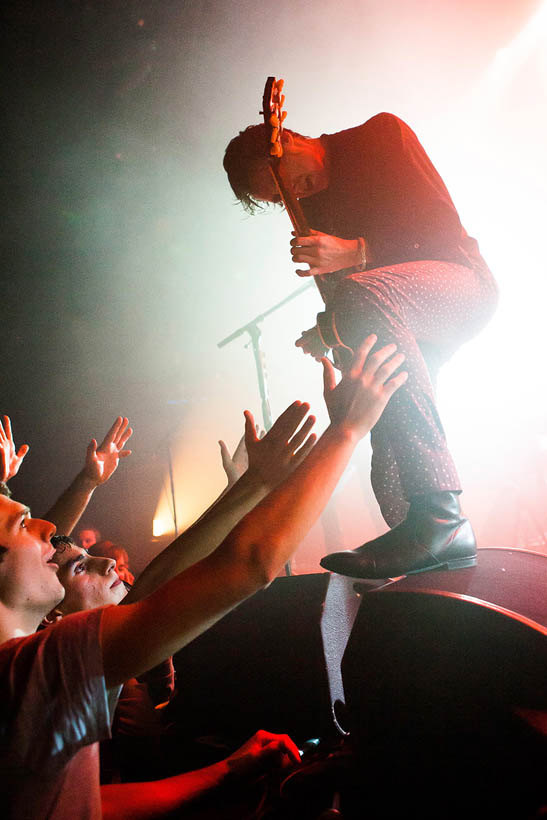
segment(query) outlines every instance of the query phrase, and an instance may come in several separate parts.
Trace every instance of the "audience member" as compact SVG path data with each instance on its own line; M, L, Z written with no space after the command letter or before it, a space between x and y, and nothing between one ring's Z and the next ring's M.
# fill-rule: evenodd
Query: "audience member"
M122 547L111 541L103 540L91 545L88 549L90 555L100 557L113 559L116 563L116 572L119 578L130 585L134 583L135 578L130 569L129 564L129 557L127 551Z
M51 540L56 528L51 522L31 518L27 507L11 499L0 497L0 679L3 695L0 711L0 753L4 803L13 818L101 817L97 764L97 742L107 736L119 687L130 678L142 674L194 639L245 599L271 583L324 508L357 443L377 421L391 396L406 380L405 372L392 376L405 358L391 345L369 356L376 339L373 335L365 341L337 386L331 362L323 360L325 393L331 424L303 460L295 450L303 443L296 431L310 408L297 402L287 409L261 444L261 459L268 452L273 460L266 470L251 471L258 441L251 413L246 414L249 470L192 530L198 546L185 533L146 568L127 597L127 606L109 606L72 614L42 632L35 632L43 617L63 600L65 591L58 577ZM232 515L238 522L219 544L214 542Z
M100 531L94 527L86 527L79 530L77 534L77 539L80 546L88 550L96 544L100 542L102 537Z
M241 784L266 770L277 758L283 765L299 761L297 749L288 737L260 731L230 757L203 769L155 781L149 776L154 757L161 752L157 740L162 726L154 705L168 699L174 691L174 669L170 658L153 670L124 684L113 719L112 736L121 748L107 751L108 763L118 766L128 754L141 760L142 781L152 781L137 783L114 783L108 788L102 787L103 816L115 820L120 817L139 818L157 817L176 809L187 809L199 797L210 797L230 780ZM54 560L59 566L58 576L65 590L65 598L46 619L52 623L69 614L100 606L122 603L127 593L125 585L120 581L113 559L103 556L92 556L68 537L54 535L51 540L56 549ZM245 758L243 748L252 748L254 752ZM101 743L101 771L105 748ZM229 778L234 760L239 762Z

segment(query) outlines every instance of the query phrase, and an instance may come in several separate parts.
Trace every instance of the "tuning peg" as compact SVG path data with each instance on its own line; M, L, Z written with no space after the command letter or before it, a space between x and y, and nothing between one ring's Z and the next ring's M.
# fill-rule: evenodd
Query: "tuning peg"
M278 139L279 133L279 128L275 126L272 131L270 140L272 143L276 143Z
M281 112L281 123L283 123L287 115L287 111L285 110Z
M285 99L285 95L281 95L279 103L280 107L284 107L283 106Z
M276 90L280 96L284 85L284 81L283 79L279 79L276 83Z
M270 116L269 121L270 125L276 128L279 128L280 121L277 115L275 113Z

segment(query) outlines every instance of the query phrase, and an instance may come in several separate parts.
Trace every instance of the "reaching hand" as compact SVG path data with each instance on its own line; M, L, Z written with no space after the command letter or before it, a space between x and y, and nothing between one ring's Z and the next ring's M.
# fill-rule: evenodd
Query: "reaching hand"
M228 487L232 487L247 470L249 465L248 456L245 441L245 433L241 438L232 456L231 457L227 446L223 440L219 441L221 453L222 464L228 480ZM256 431L259 438L263 438L265 434L263 430L260 430L259 425L256 425Z
M294 238L290 241L292 261L296 263L306 263L310 266L308 270L300 269L296 270L296 274L302 277L320 275L355 266L362 262L362 255L359 244L359 240L355 239L349 240L312 230L310 236L297 236L292 231Z
M3 418L4 424L0 421L0 481L5 482L17 474L23 460L30 448L27 444L22 445L16 453L12 432L10 419L6 414Z
M406 357L402 354L393 355L396 350L396 344L390 344L371 354L369 354L377 340L376 335L369 335L354 355L350 367L343 375L340 382L336 385L335 372L331 362L327 358L322 359L324 370L324 397L332 424L346 427L360 436L364 435L375 425L392 395L407 381L408 373L403 371L390 378Z
M99 447L95 438L88 445L84 470L85 477L96 486L106 483L116 469L120 459L131 455L132 451L123 449L133 432L132 428L128 426L128 418L118 416Z
M314 445L316 438L315 434L308 435L315 422L315 417L311 414L298 429L309 410L309 404L296 401L287 408L276 421L269 432L261 440L257 435L253 416L249 411L245 411L245 441L249 462L249 473L253 473L262 482L270 487L274 487L292 471L305 457Z
M300 757L297 747L288 735L281 735L273 734L263 730L260 730L255 734L240 748L226 759L230 772L239 777L256 777L273 768L289 768L300 763Z

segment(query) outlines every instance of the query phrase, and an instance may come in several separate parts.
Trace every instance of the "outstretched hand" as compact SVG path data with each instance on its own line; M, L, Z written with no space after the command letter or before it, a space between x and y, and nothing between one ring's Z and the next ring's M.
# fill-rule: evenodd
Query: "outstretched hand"
M228 480L228 487L232 487L247 470L249 465L248 456L245 441L245 432L231 456L226 444L223 440L219 440L219 444L221 452L222 465ZM263 438L265 434L264 430L260 430L258 423L255 428L259 439Z
M310 408L309 404L296 401L283 412L263 438L258 437L253 416L249 411L245 411L245 442L249 463L248 472L270 488L274 487L302 462L313 446L316 440L315 434L308 435L316 420L312 414L304 420Z
M333 364L326 358L322 359L324 371L324 396L330 418L332 423L346 428L361 437L368 433L378 420L392 395L407 381L408 374L405 370L393 375L405 359L404 354L395 354L396 344L390 344L370 354L377 340L376 335L370 335L355 353L350 366L337 385Z
M109 479L116 469L120 459L130 456L132 451L123 448L133 432L126 417L118 417L107 433L100 446L97 445L97 441L93 439L88 446L86 456L85 466L83 471L86 478L96 486L105 483Z
M24 458L29 451L29 445L24 444L16 452L9 416L4 415L3 420L3 425L0 420L0 481L5 482L17 474Z
M300 755L296 746L289 736L273 734L260 729L256 734L251 737L246 743L226 759L230 772L239 777L257 777L274 768L290 768L300 763Z
M330 273L357 265L363 261L358 239L345 239L320 232L312 229L309 236L297 236L292 231L294 238L290 241L292 261L296 263L305 263L309 264L309 269L296 269L296 275L303 277L320 275Z

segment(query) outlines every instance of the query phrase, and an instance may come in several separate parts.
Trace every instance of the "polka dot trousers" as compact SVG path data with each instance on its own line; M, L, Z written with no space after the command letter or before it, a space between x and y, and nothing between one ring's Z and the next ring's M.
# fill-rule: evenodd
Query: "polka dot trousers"
M460 491L461 487L435 403L434 386L438 369L462 343L473 337L489 320L497 305L497 288L488 268L473 269L459 264L437 261L420 261L376 269L351 275L342 280L329 307L334 309L337 329L344 343L354 349L372 332L378 336L377 348L393 341L406 358L402 368L408 371L408 380L392 397L381 418L372 430L371 441L373 451L371 477L373 490L386 523L392 527L405 518L409 501L414 495L443 490Z

